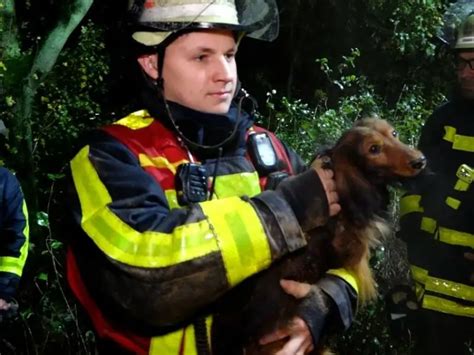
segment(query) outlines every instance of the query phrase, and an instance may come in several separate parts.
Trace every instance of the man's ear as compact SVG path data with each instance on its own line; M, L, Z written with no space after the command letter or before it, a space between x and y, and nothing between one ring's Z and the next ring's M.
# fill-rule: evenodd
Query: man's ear
M158 77L158 56L155 52L155 54L146 54L140 55L137 59L138 62L144 72L151 78L156 80Z

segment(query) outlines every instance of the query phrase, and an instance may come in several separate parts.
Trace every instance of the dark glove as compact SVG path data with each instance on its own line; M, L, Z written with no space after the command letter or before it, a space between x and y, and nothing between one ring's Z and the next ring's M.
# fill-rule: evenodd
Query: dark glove
M298 315L306 322L311 332L314 346L318 343L322 336L329 333L348 329L353 320L353 312L356 306L357 301L357 297L354 290L342 279L335 276L329 275L320 280L316 284L311 286L311 290L301 303L298 310Z
M282 181L277 187L276 192L284 198L290 206L294 213L303 231L308 231L317 227L325 224L329 217L329 208L325 190L321 181L316 171L311 168L305 172Z

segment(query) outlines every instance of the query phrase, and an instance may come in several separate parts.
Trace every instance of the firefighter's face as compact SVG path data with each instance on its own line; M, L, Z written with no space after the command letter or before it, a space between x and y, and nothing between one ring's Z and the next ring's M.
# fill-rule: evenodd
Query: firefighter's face
M474 99L474 51L462 51L456 54L456 68L458 83L461 93L464 98L470 99Z
M180 36L166 48L165 58L163 68L164 90L165 98L197 111L219 114L227 113L236 89L237 79L237 72L235 58L237 47L233 32L222 30L208 30L204 31L193 32ZM149 55L139 58L139 62L146 73L153 78L157 77L157 60L161 60L155 55ZM148 65L152 70L147 70Z

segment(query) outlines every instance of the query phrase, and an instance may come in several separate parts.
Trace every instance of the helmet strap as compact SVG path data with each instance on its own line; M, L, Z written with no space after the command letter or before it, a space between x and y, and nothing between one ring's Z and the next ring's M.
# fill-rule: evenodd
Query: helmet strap
M157 49L157 66L158 76L156 80L156 84L158 88L161 88L161 94L163 94L164 87L163 86L163 70L166 47L167 46L158 46Z

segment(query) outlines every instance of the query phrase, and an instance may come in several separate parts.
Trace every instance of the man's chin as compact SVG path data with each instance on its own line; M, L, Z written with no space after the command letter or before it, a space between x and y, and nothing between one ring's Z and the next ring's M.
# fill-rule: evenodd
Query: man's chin
M228 103L222 103L218 104L210 105L202 109L202 112L204 112L212 114L225 115L229 111L231 103L230 102Z

